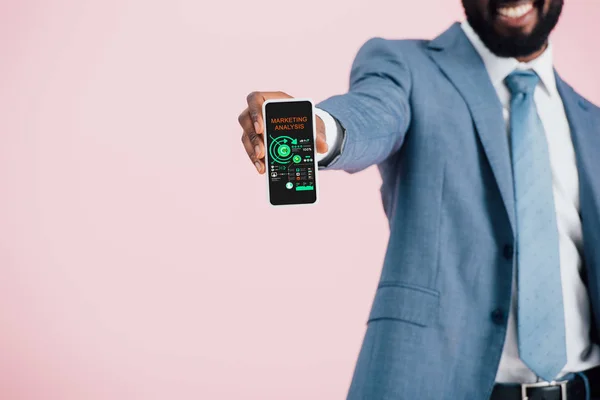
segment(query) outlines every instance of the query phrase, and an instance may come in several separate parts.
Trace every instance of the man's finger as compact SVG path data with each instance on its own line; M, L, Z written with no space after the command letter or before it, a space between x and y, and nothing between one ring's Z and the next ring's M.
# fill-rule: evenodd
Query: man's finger
M264 102L268 99L290 98L292 97L282 92L253 92L248 95L247 99L248 107L249 114L253 124L255 132L258 134L263 134L264 127L262 115L262 106Z
M317 133L316 143L316 147L317 153L321 153L322 154L327 152L328 150L328 144L326 143L326 139L324 134L322 133Z
M253 154L255 154L256 158L260 159L264 157L263 150L264 146L262 137L256 133L253 123L247 111L243 117L242 114L238 120L240 123L252 146L253 150Z
M324 122L322 120L318 115L316 118L316 149L318 153L325 153L328 149L328 145L326 141L325 128Z
M246 151L247 152L250 159L253 163L258 172L262 174L263 169L263 165L262 161L257 158L252 144L246 134L242 134L242 142Z

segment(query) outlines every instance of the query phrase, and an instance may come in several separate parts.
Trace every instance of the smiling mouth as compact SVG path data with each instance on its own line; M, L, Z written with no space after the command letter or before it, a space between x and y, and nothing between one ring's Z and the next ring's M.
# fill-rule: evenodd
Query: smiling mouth
M497 27L503 27L500 29L521 30L526 29L534 24L538 17L537 9L543 9L544 1L546 0L511 0L507 1L497 0L495 4L491 3L492 9L492 17L496 19Z
M534 9L534 4L533 0L531 1L505 4L497 8L496 10L499 15L508 18L517 19L522 17L526 15Z

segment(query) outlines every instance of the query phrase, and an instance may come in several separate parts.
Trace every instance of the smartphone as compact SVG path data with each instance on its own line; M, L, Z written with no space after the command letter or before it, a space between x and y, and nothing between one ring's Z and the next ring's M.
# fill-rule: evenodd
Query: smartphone
M274 206L305 205L316 204L318 199L316 149L315 151L316 131L314 109L314 103L308 99L275 99L266 101L263 105L263 115L265 127L264 135L266 151L265 155L268 195L270 204Z

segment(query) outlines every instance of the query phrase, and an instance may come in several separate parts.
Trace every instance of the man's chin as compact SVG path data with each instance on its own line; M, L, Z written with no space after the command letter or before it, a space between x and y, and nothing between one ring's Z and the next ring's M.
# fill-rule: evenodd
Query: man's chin
M493 27L494 30L497 35L504 38L522 38L526 37L532 33L535 29L539 21L536 15L535 19L524 24L520 23L508 23L504 21L498 19L494 22Z

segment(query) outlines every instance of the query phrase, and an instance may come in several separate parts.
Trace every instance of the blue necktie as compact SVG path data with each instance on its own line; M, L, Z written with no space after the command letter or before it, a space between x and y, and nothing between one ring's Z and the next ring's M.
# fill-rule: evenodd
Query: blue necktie
M505 82L512 95L510 118L511 148L515 195L517 236L517 285L518 289L517 326L519 355L522 361L541 378L547 381L553 381L567 363L564 314L560 269L558 233L553 195L551 167L544 128L537 112L534 100L534 91L539 81L538 75L532 71L515 71L506 78Z

